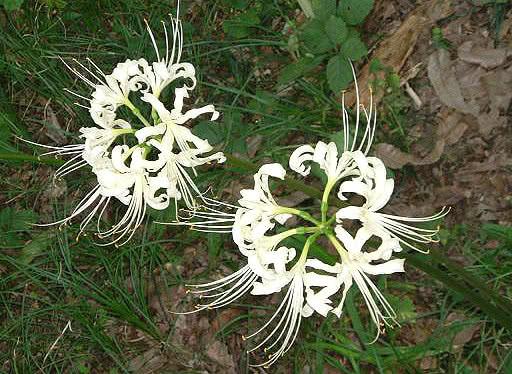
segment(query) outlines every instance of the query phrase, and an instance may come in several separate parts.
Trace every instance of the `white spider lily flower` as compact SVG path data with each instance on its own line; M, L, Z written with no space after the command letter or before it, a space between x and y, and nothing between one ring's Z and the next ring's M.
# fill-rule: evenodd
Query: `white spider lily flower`
M209 144L208 141L189 134L190 130L182 125L192 119L194 119L203 114L211 113L211 121L215 121L219 116L219 112L215 110L214 106L210 104L199 108L190 109L183 114L183 99L188 96L188 91L184 88L176 88L175 93L174 108L169 112L160 100L154 95L150 93L144 93L141 99L149 103L157 113L162 124L166 125L168 130L174 131L175 141L182 150L186 150L190 147L186 144L190 142L199 149L206 151L212 150Z
M312 161L318 164L325 173L328 178L328 183L333 185L340 180L348 176L357 175L361 172L365 172L367 169L366 156L360 151L347 151L342 153L341 157L338 157L338 150L337 146L333 141L327 144L321 141L316 144L315 148L309 145L304 145L297 148L292 154L289 161L290 168L303 176L308 176L312 168L304 163L308 161Z
M398 240L394 239L390 239L382 242L378 249L371 252L366 252L361 248L372 235L363 229L358 230L354 239L341 225L335 228L336 236L343 244L347 252L346 258L344 258L338 278L344 288L341 303L331 311L340 318L347 293L354 281L361 292L369 311L371 319L377 327L378 332L374 341L378 339L383 325L392 326L396 323L396 314L391 306L379 290L367 275L391 274L399 272L404 272L404 259L395 259L389 260L390 254L395 250L398 245ZM375 264L371 263L378 260L381 263Z
M272 219L283 225L292 215L284 212L288 209L277 204L271 193L269 185L269 177L273 177L284 181L286 171L281 164L275 163L262 165L254 177L254 188L241 190L241 198L238 202L241 207L246 209L240 218L240 224L243 225L253 224L255 222L268 219Z
M182 121L184 117L192 119L213 109L212 119L217 119L218 113L211 106L196 110L192 109L180 117L181 108L175 112L176 108L169 112L159 100L153 94L145 93L142 98L145 101L149 102L158 114L162 122L157 125L140 129L135 134L140 144L145 143L152 146L159 151L158 157L160 168L159 175L169 180L168 195L178 200L182 198L188 208L196 208L195 196L205 199L197 187L187 169L191 169L196 176L196 167L213 162L222 163L226 160L222 152L206 155L213 149L207 140L202 139L193 134L188 128L176 123ZM183 92L184 89L177 89L176 92ZM155 167L154 171L159 171Z
M272 237L264 237L265 233L274 228L276 222L283 224L292 216L288 213L289 209L278 205L272 195L269 185L269 177L273 177L284 180L286 172L282 165L275 163L263 165L254 176L254 189L245 189L240 191L241 197L238 202L239 206L234 218L233 229L232 231L233 239L241 251L245 254L247 250L255 249L257 244L261 247L272 247L284 239L283 235L287 235L286 232Z
M192 216L179 222L170 223L174 225L186 225L197 231L232 233L235 242L243 252L255 248L254 243L260 240L267 241L272 239L263 239L264 235L275 226L275 222L283 224L291 217L290 208L280 206L273 197L269 185L269 176L284 180L286 172L282 165L276 163L263 165L254 176L254 187L250 189L245 189L240 192L241 196L237 205L228 204L201 196L206 205L200 210L183 210ZM217 205L221 210L215 209Z
M397 238L401 244L418 251L428 254L410 242L427 243L438 242L435 237L440 229L426 229L410 225L403 222L423 223L435 221L445 216L450 210L444 207L437 213L431 216L418 218L397 216L377 212L386 205L390 198L394 188L394 180L386 178L386 170L382 161L374 157L368 157L369 171L366 177L358 178L341 183L338 194L339 199L346 200L345 193L355 193L364 197L366 202L360 207L352 206L341 208L336 214L337 223L341 223L345 219L359 220L366 231L385 240L392 238ZM400 251L402 247L398 246L395 250Z
M93 67L95 71L93 71L75 59L73 61L85 72L83 73L77 69L72 67L63 61L66 66L78 77L94 90L90 99L67 89L67 91L81 99L89 102L89 106L85 106L92 118L95 124L103 128L111 128L116 124L118 108L125 105L133 109L134 107L129 98L130 93L138 90L142 87L140 84L141 80L140 76L141 72L138 61L129 59L123 62L117 64L112 73L107 75L91 60L87 59Z
M147 171L148 161L145 160L142 148L137 147L132 151L125 145L113 147L112 156L112 163L115 169L123 174L120 178L125 178L132 181L132 189L126 211L120 220L108 230L99 233L99 238L104 238L115 236L113 240L106 244L115 244L127 237L120 245L124 244L131 239L134 234L136 229L142 224L146 212L147 206L160 210L167 208L169 204L169 197L164 193L160 193L157 197L157 191L168 188L169 183L167 179L160 176L150 177ZM124 164L127 157L127 153L131 154L131 160L129 168Z

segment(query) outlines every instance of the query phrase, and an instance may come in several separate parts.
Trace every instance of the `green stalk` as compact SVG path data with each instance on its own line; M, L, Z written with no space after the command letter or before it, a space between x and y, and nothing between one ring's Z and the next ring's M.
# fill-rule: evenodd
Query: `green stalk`
M0 154L0 161L11 162L27 162L37 164L42 164L55 166L59 166L65 163L59 159L44 157L40 157L19 152L4 152Z
M133 103L127 99L126 100L125 105L129 108L136 117L147 127L151 127L151 125L142 114L138 108L133 105Z
M431 264L424 260L422 255L414 254L401 253L399 257L405 258L409 264L431 276L462 296L470 303L481 310L491 318L508 330L512 331L512 320L511 309L505 310L499 308L492 304L488 297L490 289L484 285L480 287L469 287L454 277L450 273ZM453 264L452 271L455 270L456 274L460 273L460 266ZM507 303L502 297L502 303Z

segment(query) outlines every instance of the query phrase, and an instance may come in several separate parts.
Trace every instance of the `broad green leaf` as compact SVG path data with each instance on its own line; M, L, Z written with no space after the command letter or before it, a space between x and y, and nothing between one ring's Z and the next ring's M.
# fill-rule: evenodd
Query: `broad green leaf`
M335 44L339 44L343 42L346 38L348 34L348 30L346 25L344 21L340 18L335 16L331 16L325 23L325 29L327 34L331 41Z
M374 0L341 0L338 9L338 14L344 19L347 24L352 25L357 25L362 23L366 17L370 12L373 6Z
M34 211L26 210L16 211L14 208L7 207L0 210L0 246L5 247L13 247L22 245L23 241L19 233L30 229L32 223L37 222L37 215Z
M397 315L397 319L399 322L409 320L416 318L417 315L413 301L407 297L399 297L392 295L386 295L386 298L391 305L395 311Z
M313 19L306 24L302 31L301 37L305 45L308 50L315 54L320 54L328 51L334 48L335 46L331 41L325 30L324 23L316 19Z
M336 14L336 0L312 0L311 4L315 18L319 20L326 20L331 16Z
M34 211L26 210L17 211L12 208L8 207L0 210L0 232L4 233L8 231L24 231L30 229L32 223L37 222L37 215Z
M0 5L3 5L6 10L9 11L19 10L25 0L0 0Z
M316 67L324 60L325 56L321 56L311 57L304 57L298 60L298 61L287 66L282 70L278 78L278 85L286 84L304 75Z
M260 21L258 14L254 8L248 11L229 19L224 22L223 27L224 31L230 36L237 39L244 38L249 36L251 32L251 27L259 25Z
M350 62L348 60L342 53L331 58L328 63L327 68L327 78L329 86L333 92L337 93L348 86L349 83L352 82L353 78Z
M196 135L204 139L207 139L211 145L215 145L220 143L224 140L225 136L225 128L223 124L215 122L207 121L202 121L192 128L192 132Z
M342 45L342 52L345 57L354 60L358 60L363 57L367 55L368 51L366 46L359 37L351 37L346 40Z
M33 261L35 257L42 255L47 249L52 241L52 237L51 233L47 231L43 231L37 235L29 242L22 248L20 255L20 261L25 264L29 264Z

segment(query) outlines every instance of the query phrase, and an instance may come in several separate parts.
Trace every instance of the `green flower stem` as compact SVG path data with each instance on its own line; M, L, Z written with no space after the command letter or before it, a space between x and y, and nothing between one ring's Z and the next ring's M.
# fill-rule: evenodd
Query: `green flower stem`
M19 152L4 152L0 154L0 161L11 162L27 162L37 164L42 164L56 166L64 165L65 161L59 159L48 157L41 157L27 154Z
M321 233L321 228L317 227L298 227L300 228L292 229L284 232L284 233L278 234L280 235L286 233L289 233L294 232L291 234L286 236L296 235L294 234L301 235L313 233Z
M439 267L440 264L433 263L429 260L425 260L425 256L415 253L401 253L396 256L406 259L409 264L424 272L465 298L466 301L482 311L495 321L510 331L512 331L512 316L510 303L503 296L501 299L501 304L507 304L505 311L500 305L496 306L492 301L488 295L493 292L487 286L483 285L477 288L473 285L469 285L453 276L452 272L457 275L461 273L459 265L452 264L450 267L451 272Z
M336 181L334 181L328 180L328 181L324 190L321 203L321 212L322 222L326 222L327 218L327 214L329 205L329 197L333 187L334 187Z
M341 258L344 262L348 260L348 253L346 249L343 246L337 239L335 235L330 231L326 231L325 234L329 240L333 245L338 252Z
M307 259L307 256L309 252L309 250L311 246L322 233L321 231L318 231L312 235L308 237L305 243L300 256L297 262L293 267L291 271L293 272L295 268L302 267Z
M310 222L314 224L316 226L321 226L322 224L321 222L316 219L310 214L304 211L298 209L283 207L278 211L281 213L287 214L286 213L298 216L305 220Z
M137 107L134 106L129 99L126 99L125 105L129 108L132 112L146 127L150 127L151 125L145 118Z

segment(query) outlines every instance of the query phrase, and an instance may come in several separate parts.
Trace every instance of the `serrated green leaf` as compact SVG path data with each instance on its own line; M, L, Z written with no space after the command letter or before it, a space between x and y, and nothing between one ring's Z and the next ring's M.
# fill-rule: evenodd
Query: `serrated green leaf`
M311 4L315 18L319 20L326 20L331 16L336 14L336 0L312 0Z
M348 86L348 85L353 79L350 63L344 55L340 54L333 57L329 60L327 67L327 78L329 86L333 92L337 93Z
M357 25L362 23L373 7L374 0L342 0L339 5L338 10L338 14L344 19L347 24L352 25Z
M295 63L289 65L284 68L280 73L278 80L278 85L286 84L304 75L316 67L324 60L325 56L318 56L314 57L304 57L300 59Z
M225 21L223 25L224 32L230 36L234 38L239 39L249 36L251 32L251 28L259 24L260 23L260 19L256 10L252 9L247 11Z
M357 60L367 55L368 51L366 46L364 42L358 37L349 37L342 45L342 52L345 57L353 60Z
M0 0L0 5L3 5L6 10L9 11L19 10L25 0Z
M325 30L325 25L320 21L316 19L311 19L304 27L302 31L301 38L304 42L305 45L308 50L315 54L319 54L324 53L334 48L335 46L331 41Z
M348 30L346 25L344 21L340 18L335 16L331 16L325 23L325 29L327 34L331 41L335 44L339 44L343 42L347 38L348 34Z

